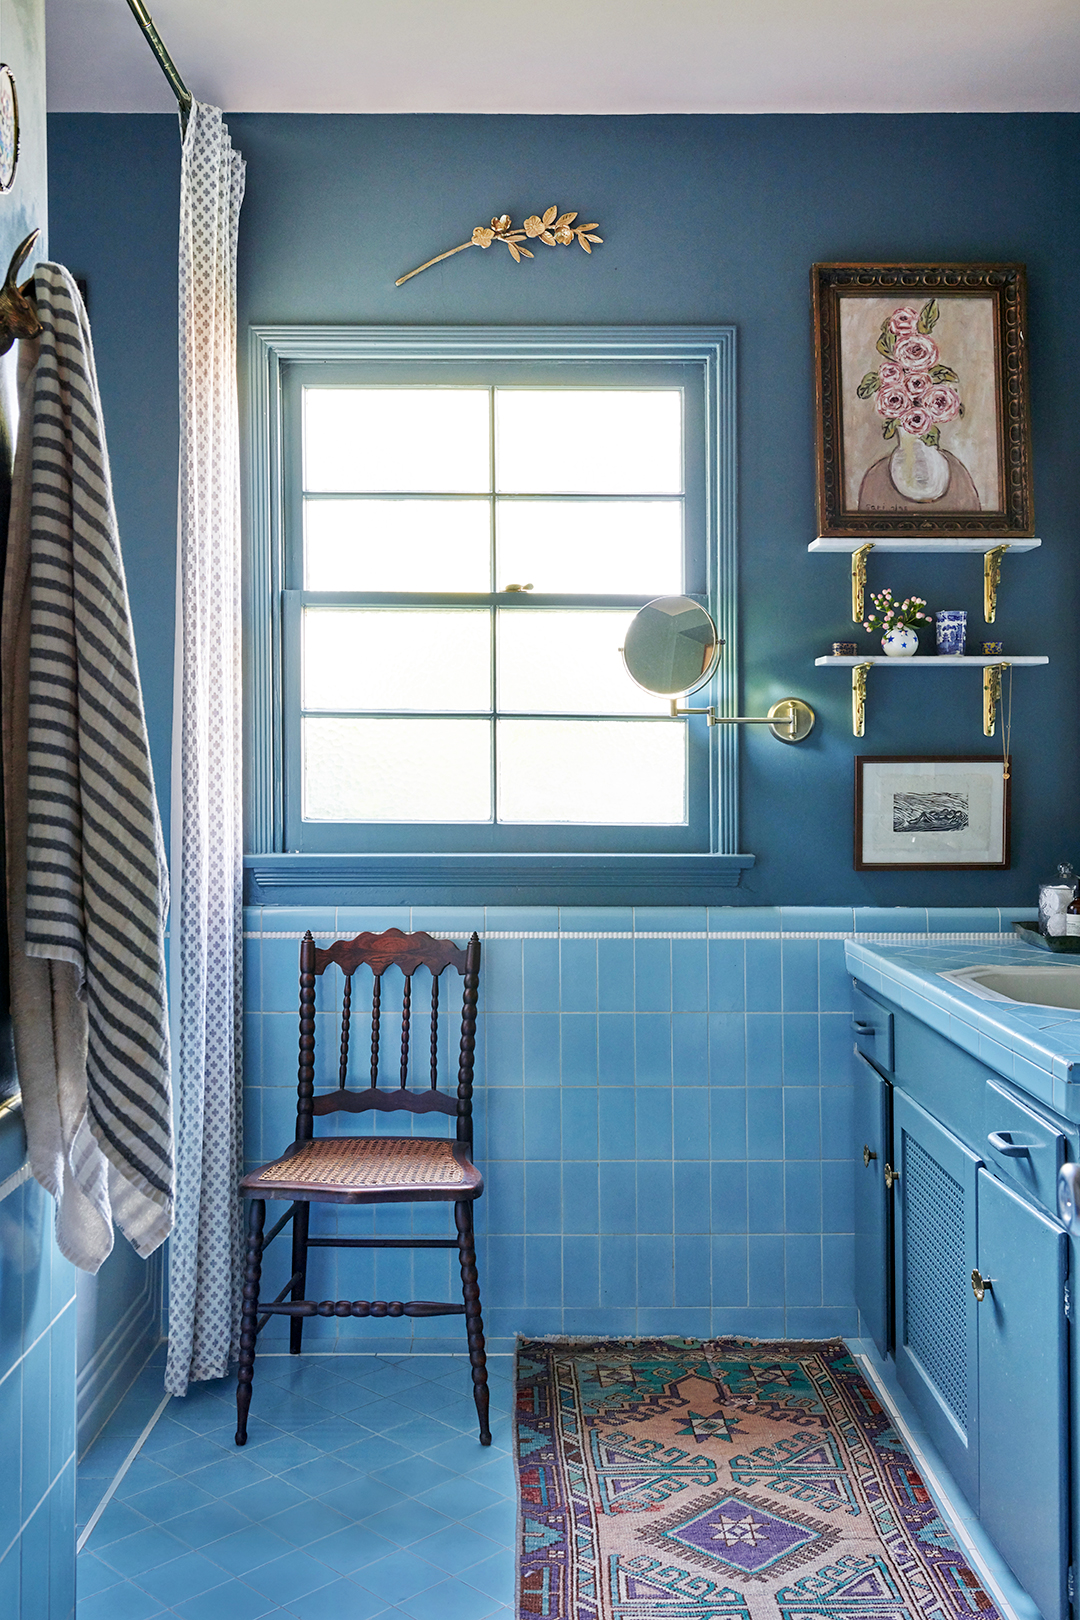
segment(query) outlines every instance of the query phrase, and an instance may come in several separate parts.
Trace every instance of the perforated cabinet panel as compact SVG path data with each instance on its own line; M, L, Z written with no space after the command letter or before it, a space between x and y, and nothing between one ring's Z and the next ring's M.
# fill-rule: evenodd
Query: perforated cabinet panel
M943 1459L976 1512L979 1492L977 1399L978 1379L977 1318L970 1274L976 1263L976 1178L981 1159L901 1090L895 1090L893 1142L897 1175L893 1188L896 1274L896 1362L899 1381L912 1400Z
M968 1426L968 1402L966 1358L967 1296L970 1286L965 1266L964 1188L909 1134L904 1132L900 1187L903 1204L903 1281L906 1339L962 1428Z

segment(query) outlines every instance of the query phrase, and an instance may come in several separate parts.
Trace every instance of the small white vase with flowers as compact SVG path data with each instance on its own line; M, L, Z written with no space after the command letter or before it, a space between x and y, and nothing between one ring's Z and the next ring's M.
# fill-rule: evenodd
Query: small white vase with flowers
M926 600L912 595L899 603L893 600L891 589L887 587L878 593L871 593L872 611L864 622L864 629L868 632L882 631L881 646L887 657L911 657L917 652L918 643L917 625L932 623L931 616L925 612Z

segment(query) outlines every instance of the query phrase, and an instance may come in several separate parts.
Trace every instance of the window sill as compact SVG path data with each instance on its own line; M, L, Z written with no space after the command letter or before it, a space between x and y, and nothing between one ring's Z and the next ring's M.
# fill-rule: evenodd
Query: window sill
M245 903L252 905L458 905L462 904L707 905L722 891L739 886L742 872L755 864L753 854L654 855L533 855L255 854L245 856Z

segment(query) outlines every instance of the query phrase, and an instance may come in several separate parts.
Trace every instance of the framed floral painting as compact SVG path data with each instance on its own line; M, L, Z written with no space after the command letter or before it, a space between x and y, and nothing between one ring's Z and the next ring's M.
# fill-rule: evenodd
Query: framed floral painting
M1023 265L891 265L817 264L812 271L817 409L817 493L819 534L824 537L878 538L1023 537L1033 534L1026 342L1026 279Z

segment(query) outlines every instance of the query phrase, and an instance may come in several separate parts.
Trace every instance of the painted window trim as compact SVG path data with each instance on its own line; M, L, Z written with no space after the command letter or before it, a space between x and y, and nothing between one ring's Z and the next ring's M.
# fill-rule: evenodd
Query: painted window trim
M248 890L261 903L295 903L300 895L355 893L383 894L407 883L415 898L429 904L452 892L460 902L472 881L463 862L472 868L476 896L517 888L535 903L570 892L623 893L630 882L640 904L654 892L670 905L680 893L732 887L754 857L738 853L738 727L718 727L716 816L709 855L572 856L424 855L335 857L285 853L281 746L282 628L276 606L284 575L282 416L283 367L298 362L449 358L509 360L555 357L569 350L575 358L635 362L658 358L703 367L710 475L707 548L718 627L726 649L716 677L720 713L738 712L735 408L735 332L733 327L434 327L263 325L251 327L248 348L249 433L245 538L245 667Z

